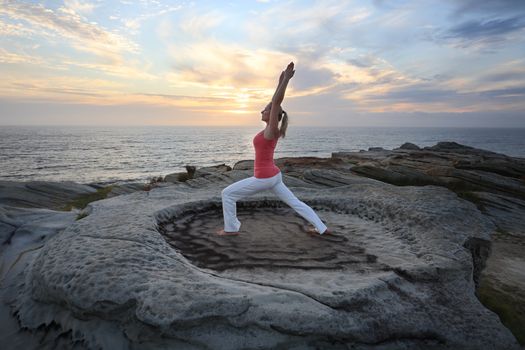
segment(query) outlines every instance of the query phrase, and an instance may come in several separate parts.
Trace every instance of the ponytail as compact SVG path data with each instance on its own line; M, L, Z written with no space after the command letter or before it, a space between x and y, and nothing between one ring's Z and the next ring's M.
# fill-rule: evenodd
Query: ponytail
M287 126L288 128L288 116L286 111L282 110L282 114L281 114L279 119L282 119L280 130L280 135L283 139L285 137Z

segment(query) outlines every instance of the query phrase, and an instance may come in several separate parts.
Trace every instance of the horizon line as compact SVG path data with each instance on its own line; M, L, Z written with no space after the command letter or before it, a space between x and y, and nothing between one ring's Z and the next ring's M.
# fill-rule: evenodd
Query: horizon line
M123 128L142 127L180 127L203 128L213 127L220 128L258 128L263 127L263 125L259 126L243 125L184 125L162 124L134 124L130 125L108 124L0 124L0 127L119 127ZM400 126L362 125L332 125L328 126L308 125L294 125L291 127L308 128L433 128L470 129L525 129L525 126L507 126L503 127L497 126L408 126L404 125Z

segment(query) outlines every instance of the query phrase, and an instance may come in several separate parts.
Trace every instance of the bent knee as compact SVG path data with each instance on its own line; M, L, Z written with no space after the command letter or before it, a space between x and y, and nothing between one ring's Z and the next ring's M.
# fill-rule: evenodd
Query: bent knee
M236 191L233 189L226 187L228 188L224 188L221 192L221 196L224 198L225 197L235 197L237 195L237 191Z

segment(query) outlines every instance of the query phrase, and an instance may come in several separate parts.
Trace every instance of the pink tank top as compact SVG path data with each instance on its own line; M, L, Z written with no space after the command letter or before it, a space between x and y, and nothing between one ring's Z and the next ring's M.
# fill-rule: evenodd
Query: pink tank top
M264 138L264 130L256 135L253 140L253 144L255 149L254 174L255 178L267 178L272 177L278 174L280 170L274 163L273 157L278 138L268 140Z

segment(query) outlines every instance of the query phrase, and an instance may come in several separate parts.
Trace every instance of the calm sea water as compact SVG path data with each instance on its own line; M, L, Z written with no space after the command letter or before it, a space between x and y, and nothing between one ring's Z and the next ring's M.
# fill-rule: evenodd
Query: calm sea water
M264 129L262 124L260 127L83 127L77 126L47 127L0 127L0 180L26 181L31 180L64 181L70 180L81 183L143 181L153 177L186 170L184 165L207 166L225 163L232 166L238 161L254 158L252 140L256 133ZM290 126L285 139L279 139L274 158L307 156L330 157L332 152L365 150L371 147L395 148L406 142L412 142L421 147L433 145L440 141L453 141L466 145L519 157L525 157L525 129L443 128L420 128L308 127Z

